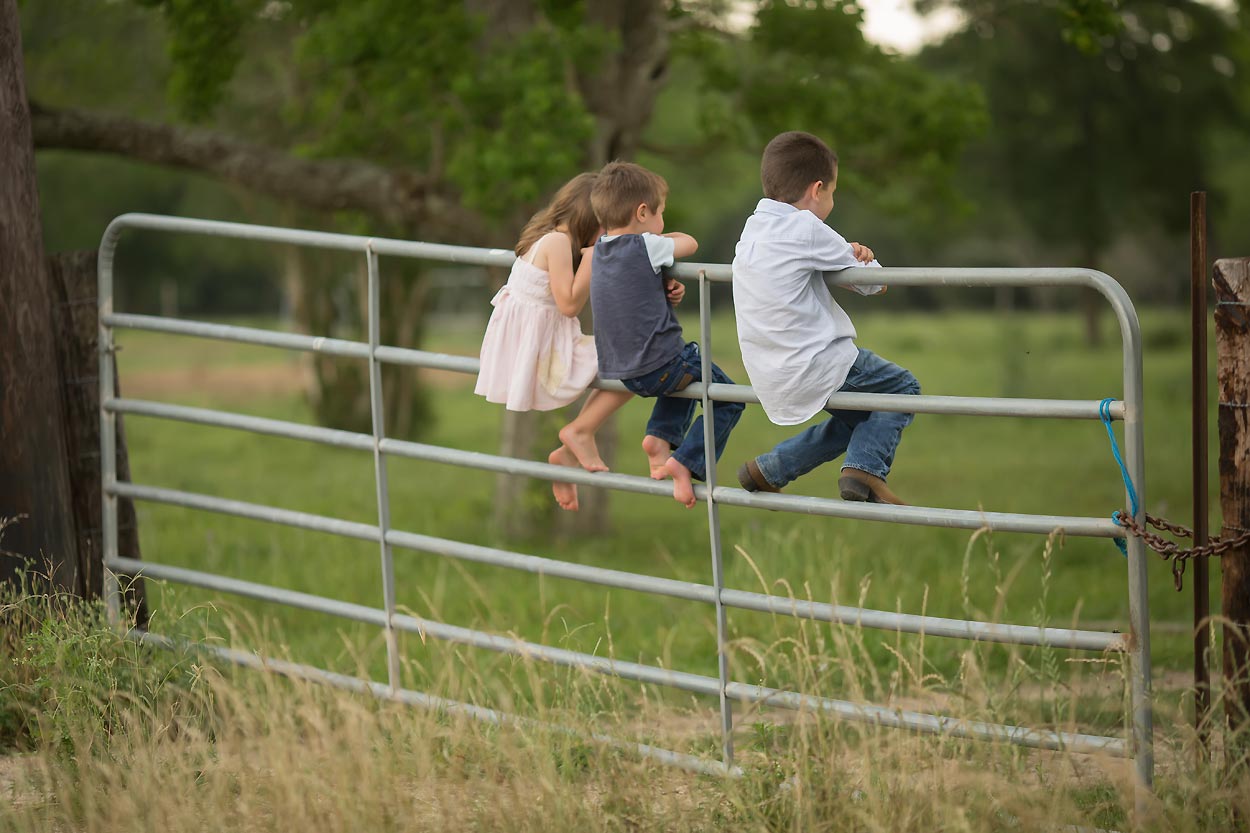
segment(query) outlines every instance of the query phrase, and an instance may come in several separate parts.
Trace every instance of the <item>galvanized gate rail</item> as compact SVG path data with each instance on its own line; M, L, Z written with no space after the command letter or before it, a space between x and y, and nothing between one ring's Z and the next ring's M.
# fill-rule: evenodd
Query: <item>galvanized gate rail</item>
M206 648L227 660L428 707L453 710L496 723L531 721L401 688L397 632L402 631L716 697L721 703L723 748L720 762L596 735L592 738L700 772L733 772L733 701L819 711L846 719L923 732L1133 758L1139 786L1152 786L1153 764L1146 553L1139 538L1127 538L1130 634L959 620L813 602L723 587L718 506L729 505L884 522L967 529L1124 538L1125 532L1109 519L867 504L803 496L753 493L717 484L712 439L707 437L707 482L695 490L708 509L712 573L710 585L565 562L395 529L390 524L386 459L395 456L671 498L671 486L642 477L577 470L543 463L386 438L380 368L382 362L476 374L477 359L381 345L378 336L379 255L506 267L514 260L513 252L142 214L116 217L103 236L99 255L100 396L105 594L112 622L120 622L122 571L339 616L385 629L388 684L220 648ZM1041 730L929 715L731 681L725 631L727 607L827 622L982 641L1128 653L1131 666L1131 721L1124 738ZM717 624L718 677L711 677L537 644L396 612L393 547L629 590L714 604ZM120 234L125 228L196 234L354 252L365 256L368 276L368 342L113 312L113 259ZM133 329L268 346L368 360L373 430L365 434L225 412L114 396L113 329ZM379 522L371 524L117 480L115 442L116 414L132 414L228 428L372 452ZM381 609L189 569L118 556L117 500L119 496L237 516L379 543L383 580ZM1123 400L1110 405L1111 416L1124 421L1125 459L1140 498L1144 487L1141 342L1137 315L1123 287L1104 273L1083 269L970 269L888 268L865 275L854 269L829 276L841 285L1074 286L1093 288L1108 300L1120 326L1123 351ZM1098 401L834 393L828 404L841 409L1099 420ZM731 281L727 265L680 264L670 274L699 282L701 340L705 379L710 377L710 283ZM707 414L717 401L759 402L748 386L697 383L677 395L700 399ZM146 634L136 638L167 645L164 637ZM599 381L596 386L619 390L621 383Z

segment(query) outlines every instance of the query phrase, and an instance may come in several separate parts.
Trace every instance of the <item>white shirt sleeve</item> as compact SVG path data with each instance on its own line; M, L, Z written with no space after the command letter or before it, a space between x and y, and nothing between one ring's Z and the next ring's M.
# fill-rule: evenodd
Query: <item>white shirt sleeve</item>
M671 238L644 232L642 235L653 269L658 273L661 267L674 265L675 241Z
M882 284L880 285L850 286L848 288L857 293L865 296L878 294L886 290L886 285ZM857 262L856 266L875 268L881 268L882 265L875 259L867 263L861 263Z
M818 222L813 230L812 253L815 269L823 272L840 270L853 267L881 267L880 263L875 259L867 264L856 260L852 246L837 232L822 222ZM851 286L847 288L861 295L873 295L884 291L885 285L872 285L870 286Z

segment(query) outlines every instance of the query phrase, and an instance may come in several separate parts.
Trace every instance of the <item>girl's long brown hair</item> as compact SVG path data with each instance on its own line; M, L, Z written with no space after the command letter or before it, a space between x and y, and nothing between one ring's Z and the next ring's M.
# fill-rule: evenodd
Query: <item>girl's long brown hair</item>
M573 267L575 271L581 259L581 249L594 243L600 229L600 225L591 206L590 194L598 174L590 171L576 176L559 189L547 206L535 213L524 228L514 250L518 257L522 256L543 236L561 225L567 226L572 246Z

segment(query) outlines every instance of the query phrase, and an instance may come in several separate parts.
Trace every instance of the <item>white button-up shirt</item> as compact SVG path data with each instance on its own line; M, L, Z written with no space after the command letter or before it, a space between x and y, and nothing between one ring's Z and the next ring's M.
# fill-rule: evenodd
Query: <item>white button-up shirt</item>
M744 367L770 421L783 426L804 422L823 409L829 396L842 386L859 352L853 341L857 333L849 317L833 299L821 273L856 266L880 266L875 260L868 265L856 261L850 243L810 212L772 199L762 199L745 225L733 261L733 293L738 334ZM883 291L883 285L851 288L865 295Z

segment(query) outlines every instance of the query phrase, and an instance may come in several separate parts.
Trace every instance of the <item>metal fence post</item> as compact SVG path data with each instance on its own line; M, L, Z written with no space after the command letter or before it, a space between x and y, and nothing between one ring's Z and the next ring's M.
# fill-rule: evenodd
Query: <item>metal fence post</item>
M1139 792L1136 804L1139 811L1145 811L1146 792L1153 787L1153 738L1151 700L1151 674L1148 566L1148 556L1143 541L1136 536L1127 535L1130 639L1132 738ZM1140 327L1130 305L1125 304L1121 322L1124 354L1123 374L1125 411L1124 422L1125 460L1130 479L1137 492L1138 512L1133 521L1145 526L1145 485L1143 419L1143 378ZM1127 494L1128 505L1131 512L1131 500Z
M716 453L713 414L714 404L708 393L712 380L710 305L710 284L705 273L701 271L699 277L700 323L700 349L703 386L702 404L704 425L706 502L708 514L716 620L720 707L722 721L723 757L726 767L732 767L734 755L733 740L733 707L726 690L729 683L729 663L727 643L727 618L722 596L724 585L718 506L713 496L716 484Z
M384 437L384 420L381 366L376 355L380 341L378 260L371 239L365 244L368 274L367 290L368 295L369 374L376 489L384 603L386 618L385 636L387 648L388 682L393 692L400 688L400 673L397 634L394 626L395 604L395 588L392 550L386 539L390 528L388 482L386 460L380 445Z
M107 619L111 627L118 628L121 622L121 592L120 578L109 565L119 556L118 535L118 498L112 491L116 484L116 414L105 407L113 399L115 388L113 331L106 318L113 313L113 261L120 228L111 225L102 240L97 264L98 286L98 336L97 341L98 361L101 483L102 583L101 592L106 604Z

